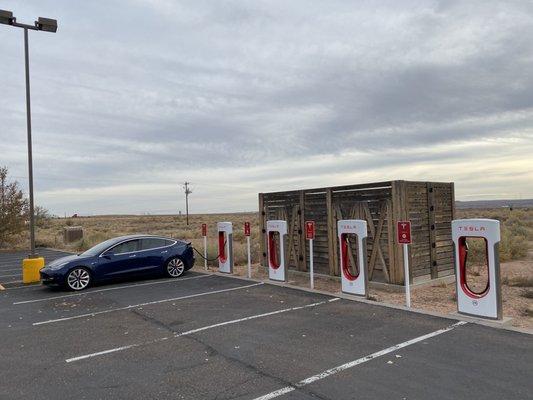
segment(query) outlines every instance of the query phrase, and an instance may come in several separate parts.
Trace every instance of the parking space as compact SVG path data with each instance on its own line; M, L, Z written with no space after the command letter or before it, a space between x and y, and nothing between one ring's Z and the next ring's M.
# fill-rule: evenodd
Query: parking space
M470 324L278 286L230 277L190 272L178 280L158 279L98 286L83 293L64 292L41 287L10 289L0 293L0 398L75 398L242 399L291 399L462 398L466 397L503 398L525 398L531 389L532 341L529 335Z
M28 250L23 251L7 252L0 252L0 284L8 286L14 284L22 282L22 260L28 257ZM46 262L50 262L58 258L71 254L66 252L52 249L42 248L38 248L37 251L38 255L44 257Z

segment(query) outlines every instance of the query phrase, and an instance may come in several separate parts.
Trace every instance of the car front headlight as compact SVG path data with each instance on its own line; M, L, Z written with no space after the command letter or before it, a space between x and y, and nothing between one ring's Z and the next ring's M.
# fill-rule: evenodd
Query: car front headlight
M63 267L69 263L67 262L63 262L65 263L56 264L58 265L49 266L48 268L52 270L58 270L62 268Z

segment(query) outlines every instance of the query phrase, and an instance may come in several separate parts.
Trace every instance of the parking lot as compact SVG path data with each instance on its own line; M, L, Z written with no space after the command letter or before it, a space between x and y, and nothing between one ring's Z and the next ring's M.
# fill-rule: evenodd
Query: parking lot
M8 288L0 293L0 398L19 399L123 398L192 399L311 399L448 398L525 399L531 394L531 366L533 362L533 343L530 335L348 300L316 293L225 276L189 272L179 280L155 279L96 286L83 293L65 292L38 286Z
M22 283L22 259L27 257L29 252L27 250L21 251L5 253L0 253L0 284L7 286ZM51 261L55 259L70 254L57 250L41 248L38 251L38 255L44 257L47 262Z

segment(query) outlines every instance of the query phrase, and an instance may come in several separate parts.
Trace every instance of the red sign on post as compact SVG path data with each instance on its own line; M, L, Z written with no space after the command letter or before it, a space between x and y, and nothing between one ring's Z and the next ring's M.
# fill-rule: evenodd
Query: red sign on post
M249 222L245 222L244 225L244 234L245 236L249 236L251 235L251 231L250 224Z
M306 221L305 226L306 224L306 239L309 240L313 240L315 237L315 222L313 221Z
M411 238L411 222L409 221L398 221L397 224L397 240L398 244L410 244L412 243Z
M203 223L205 224L202 224L202 235L203 237L207 236L207 224Z

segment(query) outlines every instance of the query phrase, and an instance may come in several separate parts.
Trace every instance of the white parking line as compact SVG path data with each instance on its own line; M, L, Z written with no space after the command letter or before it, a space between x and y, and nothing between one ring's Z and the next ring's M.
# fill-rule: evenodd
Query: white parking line
M22 273L22 268L18 268L16 269L1 269L0 272L4 273L5 272L17 272L17 271Z
M0 278L18 277L22 276L20 275L22 274L15 274L13 275L0 275Z
M98 315L105 314L113 312L122 311L155 304L159 304L167 302L180 300L197 297L226 292L231 291L239 290L256 286L264 284L262 283L264 282L254 283L254 284L219 290L199 293L195 294L172 298L148 302L117 308L111 309L90 313L50 320L32 323L34 324L31 325L36 326L61 322L76 319L88 317L93 317Z
M254 399L255 400L270 400L288 393L292 392L297 389L336 374L340 372L372 360L397 350L414 344L439 335L452 330L457 327L468 323L464 321L460 321L450 326L418 337L387 348L350 362L341 365L324 371L300 381L292 386L287 386L262 396Z
M143 346L162 342L173 338L177 338L190 335L195 333L219 327L238 323L246 321L275 315L292 311L300 310L330 303L339 300L339 298L334 298L329 300L306 305L283 309L261 314L254 315L233 320L223 322L183 332L170 336L156 339L140 343L119 347L98 352L66 359L65 361L69 363L95 357L108 354L122 351Z
M12 304L15 305L33 303L72 297L87 295L89 295L93 293L97 293L115 290L125 289L127 288L161 284L168 283L177 283L182 282L188 280L204 278L211 277L215 275L201 275L197 276L182 278L174 278L156 281L152 282L148 282L137 284L119 286L89 291L83 291L85 292L71 294L30 300L15 302Z

